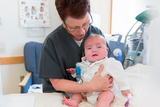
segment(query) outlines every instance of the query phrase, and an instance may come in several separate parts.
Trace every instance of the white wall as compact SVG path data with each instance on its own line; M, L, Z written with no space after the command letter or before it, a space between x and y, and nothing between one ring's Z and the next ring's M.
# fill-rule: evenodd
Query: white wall
M1 72L1 64L0 67L0 95L3 95L2 84L2 80L1 77L2 79Z
M45 28L45 33L43 37L28 37L27 34L27 28L22 28L18 25L20 25L19 18L19 5L18 0L1 0L0 3L0 17L2 17L2 24L0 24L0 44L4 44L5 48L4 46L5 52L0 52L0 57L18 56L22 56L23 54L23 48L26 42L31 41L43 42L45 37L46 36L59 25L61 24L61 22L57 13L56 10L54 3L54 0L48 0L49 4L50 18L51 27L47 28ZM25 71L24 64L13 64L11 65L1 65L2 82L3 88L3 94L15 93L19 93L20 91L20 87L19 89L18 85L20 81L20 76L24 76L27 72Z
M101 19L100 24L100 28L103 33L108 34L109 34L110 30L110 12L111 4L111 0L90 0L91 4L91 13L95 13L100 15Z
M121 34L125 36L134 23L138 20L135 19L136 16L148 8L145 7L148 5L154 5L156 0L113 0L113 5L112 22L112 34L117 34L117 33Z
M34 41L43 42L45 36L47 35L53 30L61 23L58 16L56 11L55 10L54 2L53 0L49 0L49 5L50 17L51 27L47 28L45 28L45 35L42 37L27 37L27 28L22 28L18 25L20 25L19 18L19 9L18 0L3 0L5 1L0 1L0 15L2 18L2 24L0 26L0 36L3 40L5 43L5 50L6 48L5 54L0 54L0 56L10 56L23 55L23 47L26 42L30 41Z

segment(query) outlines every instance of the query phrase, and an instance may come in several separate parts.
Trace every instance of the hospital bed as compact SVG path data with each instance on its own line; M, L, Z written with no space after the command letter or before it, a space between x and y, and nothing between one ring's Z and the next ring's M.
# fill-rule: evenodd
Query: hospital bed
M130 86L131 86L131 90L134 96L130 99L129 106L127 107L156 107L160 104L158 104L158 100L160 99L159 91L160 87L156 86L156 84L158 84L159 77L158 76L158 71L153 68L153 67L141 64L136 64L136 65L129 67L126 69L125 70L129 78ZM67 106L62 104L62 100L64 96L62 93L29 93L25 94L11 94L6 96L14 98L15 97L22 97L27 96L33 98L34 98L34 103L32 100L33 106L34 107L69 107ZM123 96L122 95L118 88L118 87L115 82L116 87L116 91L114 100L109 107L124 107L124 105L127 100L127 98ZM82 100L78 107L93 107L95 106L90 104L84 100ZM11 102L12 99L10 99L6 104ZM5 103L3 107L8 107L10 106L5 106ZM2 102L0 100L0 107ZM28 106L24 106L22 107L26 107ZM28 103L29 104L31 102L28 102ZM30 100L26 100L28 101ZM19 107L18 105L17 107ZM32 107L31 105L30 107Z

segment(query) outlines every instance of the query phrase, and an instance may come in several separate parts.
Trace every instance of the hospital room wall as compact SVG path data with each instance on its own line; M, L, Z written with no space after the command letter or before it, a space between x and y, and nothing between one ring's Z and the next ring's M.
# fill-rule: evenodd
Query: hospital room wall
M112 34L117 34L117 33L122 35L125 36L129 30L136 21L135 17L142 12L147 9L149 9L145 7L149 5L154 5L156 0L113 0L112 17Z
M1 0L0 3L0 17L2 17L2 22L0 25L0 48L2 49L0 52L0 57L6 57L19 56L23 56L23 49L26 42L33 41L41 42L42 43L47 35L59 25L61 24L61 22L55 8L54 1L52 0L48 0L49 4L50 25L52 25L48 28L43 28L45 31L43 36L39 37L28 37L27 32L27 28L22 28L20 27L19 14L19 8L18 1L20 0ZM1 65L2 82L3 90L3 94L15 93L19 93L20 91L20 89L18 85L20 81L20 76L22 76L26 75L27 71L26 73L25 68L23 62L22 64L15 64L5 65Z
M99 15L100 17L100 27L99 27L104 34L109 34L110 32L110 19L111 5L111 0L90 0L91 4L91 13L94 13ZM96 21L95 19L93 22Z
M2 0L4 1L0 1L0 17L2 18L2 22L0 25L0 48L2 48L4 52L0 51L0 57L1 57L23 56L23 49L26 42L32 41L43 42L46 36L58 26L62 23L61 22L57 13L54 2L56 1L54 0L48 0L49 4L50 25L52 25L48 28L43 29L45 30L44 35L41 37L28 37L27 32L27 28L22 28L20 27L19 16L19 8L18 1L20 0ZM18 93L20 92L20 88L18 85L20 81L20 76L25 76L27 72L26 73L25 68L23 62L22 64L15 64L5 65L1 65L2 82L3 90L3 94ZM99 4L97 1L98 0L90 0L91 2L91 12L98 14L101 16L101 23L100 27L104 33L109 33L110 9L110 0L99 0ZM104 22L102 21L103 19L104 21Z

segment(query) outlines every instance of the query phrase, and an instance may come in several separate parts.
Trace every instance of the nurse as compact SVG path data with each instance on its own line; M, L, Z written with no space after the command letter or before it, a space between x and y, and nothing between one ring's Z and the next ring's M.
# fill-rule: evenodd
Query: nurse
M113 86L113 78L108 75L105 78L100 75L103 70L103 65L101 66L91 81L92 82L86 83L78 83L71 75L71 74L66 72L66 69L70 68L74 68L76 63L81 61L81 57L84 56L84 48L83 50L84 41L87 37L93 33L103 35L103 33L97 28L91 25L92 22L89 17L93 18L92 17L90 13L90 1L88 0L55 0L56 9L57 9L59 15L62 22L63 23L47 36L43 44L40 61L39 76L41 78L43 78L43 92L45 93L58 92L68 92L72 93L87 92L111 90ZM110 55L110 51L109 49L108 56Z

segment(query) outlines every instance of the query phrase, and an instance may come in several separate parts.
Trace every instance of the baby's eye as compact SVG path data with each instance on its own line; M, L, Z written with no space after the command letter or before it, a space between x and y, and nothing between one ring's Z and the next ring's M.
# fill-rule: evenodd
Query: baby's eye
M97 46L97 48L101 48L101 46Z
M87 48L89 50L92 48Z

